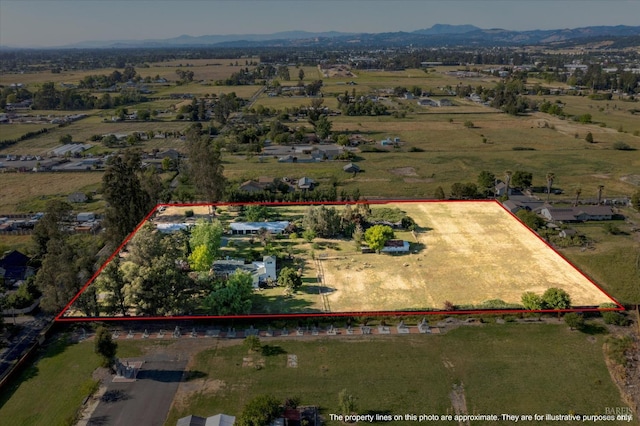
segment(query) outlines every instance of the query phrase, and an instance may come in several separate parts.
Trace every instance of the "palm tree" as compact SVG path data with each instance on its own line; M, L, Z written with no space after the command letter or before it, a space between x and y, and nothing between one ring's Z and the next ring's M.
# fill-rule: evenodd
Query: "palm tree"
M576 197L574 201L574 206L576 206L578 205L578 201L581 194L581 188L579 187L575 189L575 193Z
M513 173L511 170L506 170L505 173L506 194L508 196L510 195L510 191L509 189L511 178L511 177Z
M554 173L550 172L549 171L546 175L547 187L547 202L548 202L550 198L550 194L551 190L554 180L555 176Z
M600 205L602 196L602 192L604 188L604 185L598 185L598 191L597 200L597 204Z

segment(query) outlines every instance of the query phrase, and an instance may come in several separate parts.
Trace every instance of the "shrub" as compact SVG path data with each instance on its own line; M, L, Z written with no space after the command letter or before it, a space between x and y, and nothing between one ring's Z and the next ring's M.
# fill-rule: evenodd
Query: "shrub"
M594 143L594 141L593 136L591 132L588 132L585 138L585 142L586 141L589 143Z
M627 317L619 312L613 311L605 311L601 313L601 314L605 323L612 325L625 326L629 325L630 321Z
M626 367L630 361L626 355L627 352L632 350L634 345L633 339L629 336L625 336L621 338L611 337L607 341L607 354L612 360L618 364Z
M567 325L573 330L573 329L577 329L579 330L583 328L585 324L583 316L579 314L574 312L571 312L564 315L564 320Z
M617 150L630 151L634 149L629 145L626 143L622 141L617 141L612 145L613 149Z
M194 211L192 210L186 210L184 214L185 214L185 217L193 217L194 215Z

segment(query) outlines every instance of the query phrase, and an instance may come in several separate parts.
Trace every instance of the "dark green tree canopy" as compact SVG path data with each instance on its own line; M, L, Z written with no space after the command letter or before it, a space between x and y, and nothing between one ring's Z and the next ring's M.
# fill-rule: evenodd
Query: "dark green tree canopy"
M124 240L127 235L134 230L139 223L151 210L156 203L143 188L141 183L140 176L142 171L140 154L128 149L123 156L112 157L103 177L103 197L107 204L105 218L108 237L112 244L117 245Z

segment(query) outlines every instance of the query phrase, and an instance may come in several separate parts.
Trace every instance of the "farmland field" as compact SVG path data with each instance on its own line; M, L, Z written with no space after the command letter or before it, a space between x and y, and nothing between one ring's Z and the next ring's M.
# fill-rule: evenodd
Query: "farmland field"
M45 210L46 201L52 198L66 199L66 196L75 191L87 191L99 189L102 178L102 172L80 173L69 173L59 172L57 173L2 173L0 179L2 183L0 187L0 213L36 212Z

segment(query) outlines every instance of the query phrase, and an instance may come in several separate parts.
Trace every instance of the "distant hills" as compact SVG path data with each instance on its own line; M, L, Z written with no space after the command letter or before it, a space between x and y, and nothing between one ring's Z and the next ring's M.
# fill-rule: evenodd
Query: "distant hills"
M446 46L495 46L518 45L546 45L593 39L635 37L640 36L640 26L594 26L570 29L517 31L501 29L482 29L472 25L458 25L436 24L430 28L407 32L363 33L288 31L269 34L215 35L194 36L186 35L165 39L94 41L85 41L55 48L76 48L80 49L103 48L148 48L189 47L347 47L359 46L366 47L387 47L411 45L415 47Z

